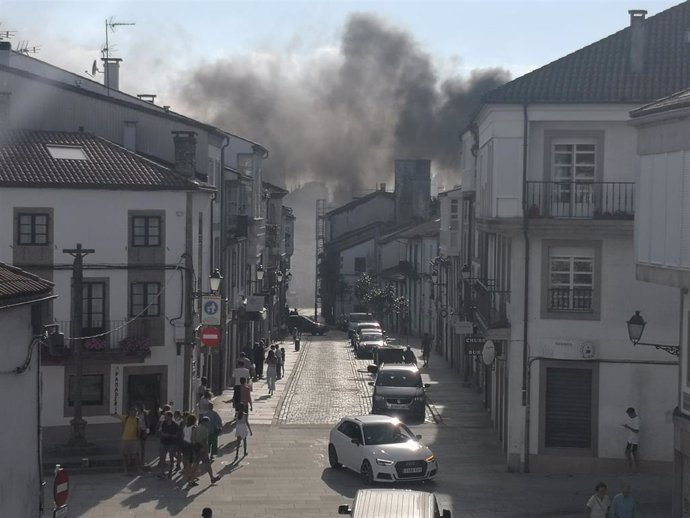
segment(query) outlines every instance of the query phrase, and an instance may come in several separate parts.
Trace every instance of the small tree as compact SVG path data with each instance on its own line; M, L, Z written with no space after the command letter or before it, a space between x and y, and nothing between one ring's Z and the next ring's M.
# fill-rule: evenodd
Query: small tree
M364 272L355 283L354 288L354 293L358 300L373 312L378 321L382 321L384 316L393 314L398 315L407 313L409 309L409 302L406 297L397 295L393 285L389 283L380 288L375 277Z

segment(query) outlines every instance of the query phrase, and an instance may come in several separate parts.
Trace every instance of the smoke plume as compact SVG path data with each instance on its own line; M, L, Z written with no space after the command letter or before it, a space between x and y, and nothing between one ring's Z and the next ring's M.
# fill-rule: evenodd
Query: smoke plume
M367 14L352 14L347 22L338 49L322 50L306 64L289 55L267 54L233 57L216 61L192 71L184 82L181 99L203 99L203 103L188 108L192 113L224 129L260 142L270 150L270 158L265 164L267 177L274 183L291 185L315 179L325 182L343 198L364 189L371 189L391 176L393 158L431 158L433 172L444 174L456 170L459 153L458 135L478 105L480 94L510 79L508 72L502 69L475 70L467 80L456 77L440 79L431 56L422 50L411 34L390 25L378 17Z

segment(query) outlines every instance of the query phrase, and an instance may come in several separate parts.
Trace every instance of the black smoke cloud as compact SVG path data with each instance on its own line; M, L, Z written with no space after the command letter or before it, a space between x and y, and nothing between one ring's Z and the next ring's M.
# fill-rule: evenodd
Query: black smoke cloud
M272 154L265 165L268 178L275 183L292 185L313 179L323 180L343 198L364 189L370 189L391 176L393 158L430 158L435 172L444 174L456 169L458 156L458 135L479 103L480 95L508 80L508 72L499 68L475 70L468 80L455 76L441 80L430 55L423 51L411 35L370 14L353 14L347 20L338 51L320 52L305 65L295 62L290 55L265 54L222 59L194 70L184 82L181 98L204 100L188 108L196 115L224 129L262 143Z

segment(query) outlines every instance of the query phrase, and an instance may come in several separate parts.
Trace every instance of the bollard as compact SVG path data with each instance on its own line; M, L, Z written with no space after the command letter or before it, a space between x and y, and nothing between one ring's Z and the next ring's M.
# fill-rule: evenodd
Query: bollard
M295 340L295 352L301 351L300 350L300 339L298 338L296 339Z

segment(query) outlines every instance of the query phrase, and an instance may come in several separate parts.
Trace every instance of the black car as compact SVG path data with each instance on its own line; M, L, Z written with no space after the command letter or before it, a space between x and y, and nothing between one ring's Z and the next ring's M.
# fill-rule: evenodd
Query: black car
M401 414L410 414L413 418L423 421L425 416L426 400L426 394L425 390L430 385L423 383L418 369L415 365L384 364L378 368L370 369L377 371L375 381L370 383L374 388L372 399L372 413L392 415Z
M313 335L322 335L328 331L328 327L309 318L301 315L290 315L287 322L288 328L291 330L296 327L300 333L309 333Z

